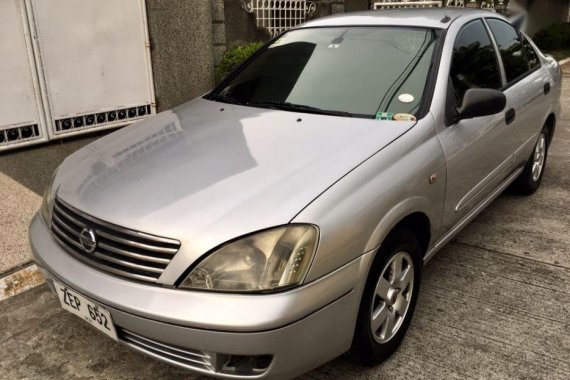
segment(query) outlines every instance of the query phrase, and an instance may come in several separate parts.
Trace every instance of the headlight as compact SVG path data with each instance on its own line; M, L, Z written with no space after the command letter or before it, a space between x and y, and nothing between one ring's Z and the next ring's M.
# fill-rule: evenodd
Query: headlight
M51 224L51 219L55 198L55 192L52 188L57 174L57 168L52 176L50 181L44 192L41 208L41 214L44 220L49 227Z
M318 237L318 231L316 227L311 225L291 225L261 232L248 236L224 246L211 254L205 259L185 278L180 287L184 288L234 292L250 292L275 290L300 284L306 275L316 249Z

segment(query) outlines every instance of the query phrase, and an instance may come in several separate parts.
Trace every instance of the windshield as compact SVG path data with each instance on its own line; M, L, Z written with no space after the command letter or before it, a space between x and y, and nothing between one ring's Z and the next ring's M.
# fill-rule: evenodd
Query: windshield
M430 29L398 27L333 27L327 28L301 29L288 32L274 42L251 62L209 95L210 99L258 107L279 108L318 113L324 113L371 118L386 118L379 115L402 113L415 115L421 103L435 46L436 34Z

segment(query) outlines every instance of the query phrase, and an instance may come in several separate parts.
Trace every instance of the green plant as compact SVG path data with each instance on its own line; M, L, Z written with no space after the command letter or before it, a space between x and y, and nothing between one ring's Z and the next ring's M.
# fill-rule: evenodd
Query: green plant
M230 72L238 65L244 61L248 58L260 48L264 45L262 42L254 42L246 45L234 47L235 48L230 49L225 52L216 72L217 80L220 80L224 77Z
M570 48L570 23L558 23L549 26L543 29L536 33L533 39L534 41L541 50L550 51Z

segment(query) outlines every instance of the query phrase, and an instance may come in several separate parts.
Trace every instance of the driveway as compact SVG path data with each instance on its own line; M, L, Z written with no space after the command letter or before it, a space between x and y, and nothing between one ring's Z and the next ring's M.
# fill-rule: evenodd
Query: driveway
M570 369L570 148L570 66L564 82L564 109L550 153L542 188L532 197L523 197L507 192L501 196L426 266L419 302L409 331L399 351L385 363L375 368L359 367L349 357L343 356L305 375L301 379L360 379L415 378L432 379L463 378L569 379ZM57 299L44 284L0 303L0 379L59 379L109 378L118 379L192 379L187 372L135 353L101 335L77 318L59 308ZM44 176L46 170L17 166L21 159L15 160L13 155L0 156L0 196L12 196L12 201L22 200L23 205L1 202L0 212L3 222L18 215L25 219L38 204L43 179L29 178L29 172ZM21 256L19 261L29 258L25 241L25 220L10 220L12 231L2 243L0 256ZM82 140L53 151L72 150L82 144ZM14 153L20 157L45 156L31 151ZM46 157L56 153L46 148ZM10 191L20 191L18 196Z

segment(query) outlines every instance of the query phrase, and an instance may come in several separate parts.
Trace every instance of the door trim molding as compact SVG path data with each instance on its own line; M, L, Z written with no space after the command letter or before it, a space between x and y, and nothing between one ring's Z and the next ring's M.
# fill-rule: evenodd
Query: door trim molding
M524 169L524 165L516 170L507 178L486 198L480 203L463 218L446 234L435 243L434 247L427 252L423 259L424 265L446 244L454 237L494 200L521 174Z
M500 164L492 171L485 177L464 196L455 207L455 212L458 212L479 195L480 195L493 179L497 178L500 174L508 170L513 165L514 156L510 155Z

